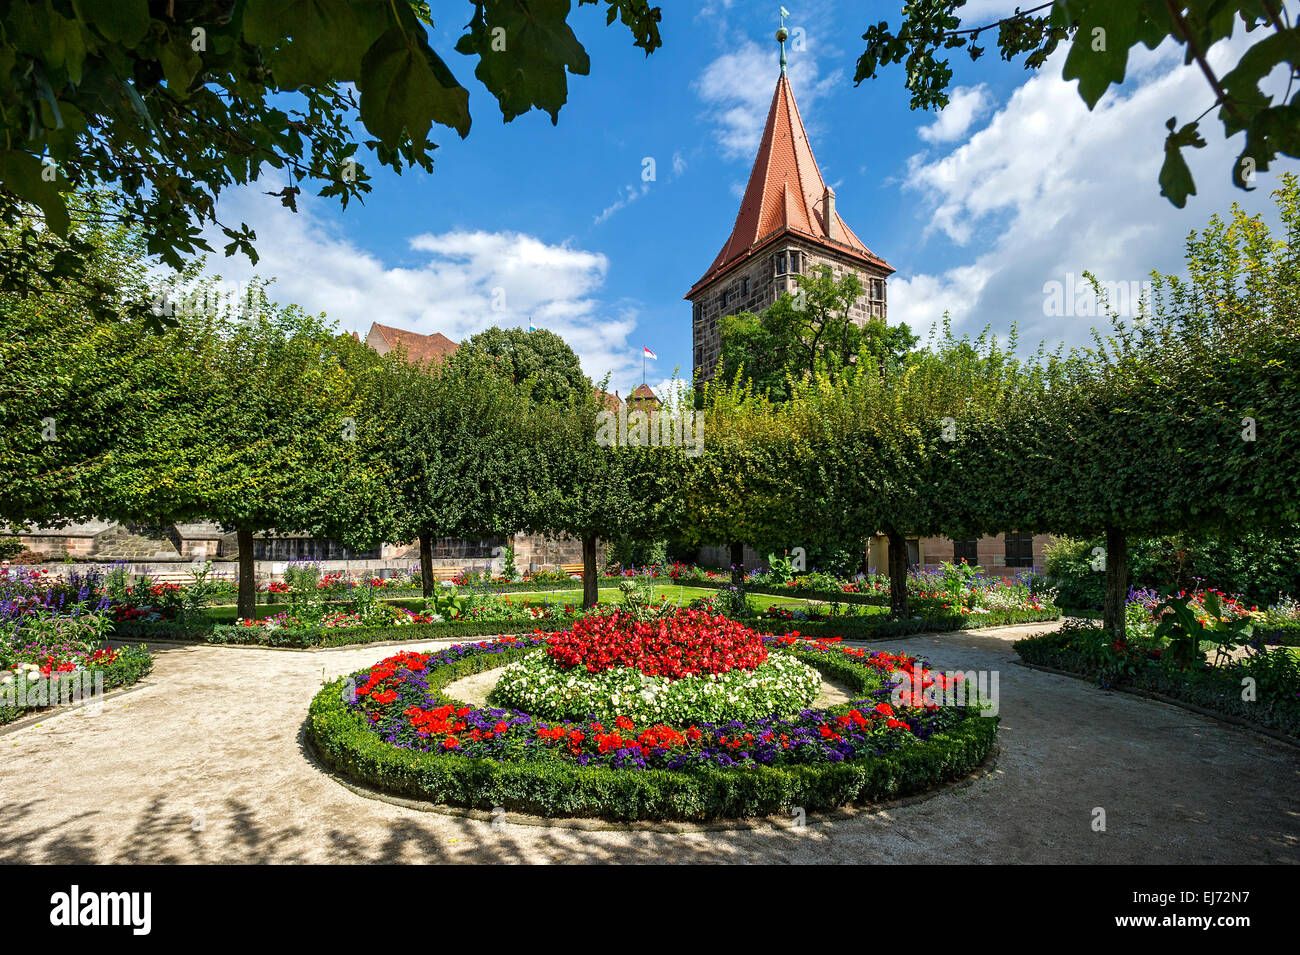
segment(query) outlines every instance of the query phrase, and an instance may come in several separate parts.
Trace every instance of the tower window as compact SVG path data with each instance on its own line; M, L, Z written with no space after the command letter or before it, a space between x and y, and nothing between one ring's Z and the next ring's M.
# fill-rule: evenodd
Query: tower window
M801 265L802 253L793 250L790 254L790 272L796 274L801 274Z
M782 275L787 274L787 255L784 251L776 255L776 275Z
M730 297L730 289L726 290L723 290L721 297L721 303L723 308L726 308L728 306Z
M742 296L747 296L749 293L749 278L746 276L741 279L741 292Z

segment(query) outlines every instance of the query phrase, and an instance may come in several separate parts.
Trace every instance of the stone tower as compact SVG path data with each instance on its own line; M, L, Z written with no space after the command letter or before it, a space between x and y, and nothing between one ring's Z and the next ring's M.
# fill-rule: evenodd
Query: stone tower
M715 260L685 296L693 305L693 363L697 382L714 376L720 356L720 320L725 316L747 311L758 314L777 301L782 293L796 290L796 278L823 264L832 267L837 277L849 272L856 273L865 291L851 308L851 318L861 326L871 319L886 319L886 278L895 270L868 249L837 213L834 192L823 180L816 163L785 70L782 43L782 65L759 148L734 227Z

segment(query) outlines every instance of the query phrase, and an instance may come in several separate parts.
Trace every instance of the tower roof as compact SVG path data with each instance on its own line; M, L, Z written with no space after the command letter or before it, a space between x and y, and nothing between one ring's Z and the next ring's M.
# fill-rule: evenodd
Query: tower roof
M867 248L834 210L827 221L824 196L836 194L826 186L817 166L787 77L783 71L777 83L759 148L733 230L710 267L685 296L689 298L733 264L748 257L785 233L811 242L839 255L892 272L892 268Z

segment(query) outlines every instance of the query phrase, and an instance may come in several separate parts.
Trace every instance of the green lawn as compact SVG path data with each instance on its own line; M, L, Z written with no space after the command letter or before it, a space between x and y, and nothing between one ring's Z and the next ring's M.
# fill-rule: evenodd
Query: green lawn
M580 604L582 597L581 589L556 591L518 592L504 595L514 602L529 605L547 602L554 604ZM717 593L714 588L673 584L658 584L653 587L655 599L665 595L668 600L685 606L695 599ZM804 599L763 594L750 594L751 603L760 611L775 605L794 607L805 605L812 601ZM232 622L237 618L235 605L210 607L205 615L218 622ZM617 604L621 598L617 587L601 587L598 591L598 598L601 604ZM258 618L273 616L288 609L288 604L257 605ZM420 610L420 598L403 598L388 601L412 610ZM866 606L862 609L866 612L885 611L883 607Z

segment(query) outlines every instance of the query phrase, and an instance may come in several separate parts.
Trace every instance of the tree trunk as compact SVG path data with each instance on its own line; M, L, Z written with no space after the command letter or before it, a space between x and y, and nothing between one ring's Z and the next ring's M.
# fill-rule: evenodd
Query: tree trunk
M890 581L890 614L897 618L910 617L907 586L908 561L907 542L902 533L892 526L886 526L885 531L888 543L888 551L887 562Z
M1105 593L1103 617L1103 630L1114 639L1122 639L1125 635L1125 612L1128 594L1127 539L1123 529L1107 525L1105 529Z
M598 585L596 567L597 545L597 537L593 534L582 537L583 563L583 608L588 609L595 607L598 601Z
M433 535L426 531L420 535L420 591L427 597L433 597Z
M254 571L254 549L253 528L239 525L236 530L238 553L238 580L237 617L247 620L252 619L256 616L256 583Z
M738 587L743 585L745 577L744 558L744 542L731 542L730 547L731 573L732 584Z

